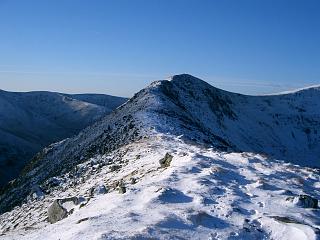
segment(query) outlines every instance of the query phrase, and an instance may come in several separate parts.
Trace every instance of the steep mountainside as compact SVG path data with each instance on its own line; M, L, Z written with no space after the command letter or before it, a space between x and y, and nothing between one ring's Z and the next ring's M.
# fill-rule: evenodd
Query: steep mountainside
M71 239L147 239L152 238L173 239L290 239L296 235L303 239L316 239L319 233L319 212L315 210L306 210L302 207L317 208L315 199L320 197L319 172L304 165L319 166L320 96L319 88L312 88L287 94L267 96L248 96L227 92L213 87L201 80L189 75L176 75L170 80L157 81L139 92L125 104L73 137L51 145L38 154L24 170L22 175L3 190L0 197L0 228L8 239L52 238ZM63 199L70 202L70 196L75 207L65 206L64 220L52 225L47 222L47 209L54 199ZM277 161L273 158L290 162Z
M172 98L174 103L184 109L190 114L190 118L197 124L205 127L205 131L220 137L236 150L256 152L267 154L275 158L285 160L302 165L315 166L320 166L320 135L319 131L320 127L320 87L307 88L299 91L286 94L263 96L247 96L223 91L212 87L190 76L184 76L185 81L180 80L181 76L173 77L171 92Z
M113 109L125 102L126 99L104 95L67 95L58 93L46 92L39 92L17 93L0 91L0 133L1 137L0 142L0 186L15 177L28 160L36 153L46 146L52 143L77 134L80 130L107 114Z

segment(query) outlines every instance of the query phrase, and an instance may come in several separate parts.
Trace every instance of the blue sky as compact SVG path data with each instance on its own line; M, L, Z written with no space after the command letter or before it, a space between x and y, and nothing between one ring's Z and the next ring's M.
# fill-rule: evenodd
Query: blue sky
M129 96L152 81L165 78L173 74L190 73L203 79L215 86L229 90L249 94L256 94L276 92L303 86L320 83L320 1L312 0L133 0L0 0L0 89L17 91L46 90L68 92L96 92L116 95Z

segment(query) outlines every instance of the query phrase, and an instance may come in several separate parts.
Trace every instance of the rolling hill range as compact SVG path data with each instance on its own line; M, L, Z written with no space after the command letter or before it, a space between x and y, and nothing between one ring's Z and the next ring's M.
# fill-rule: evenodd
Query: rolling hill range
M174 75L170 80L162 80L154 82L136 94L124 104L72 137L51 145L39 152L25 168L20 176L0 192L0 230L4 239L238 239L319 239L320 228L318 200L320 196L320 161L320 87L313 87L282 94L263 96L247 96L218 89L199 79L188 74Z
M84 128L108 113L127 100L122 98L105 95L89 94L71 95L49 92L31 92L23 93L0 91L0 186L17 176L22 168L31 157L47 145L74 135Z

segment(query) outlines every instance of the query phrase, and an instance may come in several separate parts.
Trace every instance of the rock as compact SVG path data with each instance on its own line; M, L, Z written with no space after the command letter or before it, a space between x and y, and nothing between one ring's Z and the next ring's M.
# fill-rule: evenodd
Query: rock
M173 156L168 153L166 153L165 157L160 160L159 162L162 168L164 168L169 167L173 158Z
M130 177L130 183L132 184L136 184L137 183L137 179L132 177L131 179Z
M55 200L49 208L48 211L48 221L52 224L57 222L67 217L68 215L68 211L61 205L60 200Z
M122 194L126 193L126 188L123 182L121 180L118 185L118 190L120 194Z
M56 177L54 177L50 178L48 181L47 179L46 185L51 188L56 187L62 184L63 181L60 179Z
M116 180L114 181L109 185L111 189L116 190L119 185L120 181Z
M287 223L304 224L300 222L291 217L281 216L269 216L280 222Z
M64 180L56 177L51 177L53 178L50 178L41 185L41 187L46 194L49 194L53 189L58 187L61 186L62 186L63 181Z
M119 186L119 193L122 194L126 193L126 187L124 186Z
M88 221L90 219L87 217L82 219L81 219L77 221L77 224L80 224L81 222Z
M41 187L37 185L35 185L34 187L33 185L31 197L33 200L40 200L44 199L45 195Z
M80 201L79 202L80 206L79 207L80 210L81 208L86 206L89 202L91 200L90 196L89 198L80 197L83 199Z
M305 208L318 208L318 200L310 196L306 195L299 195L299 197L295 197L294 201L297 205L302 207Z
M90 189L90 194L91 198L93 196L105 194L109 191L108 190L105 186L105 185L102 184L100 185L95 186Z
M85 203L81 203L79 207L79 209L80 209L86 206L89 201Z
M72 202L74 206L75 205L78 205L84 201L85 201L85 198L81 197L70 197L72 198L57 199L52 203L48 209L48 213L47 211L48 217L48 221L53 224L67 217L67 216L72 214L74 210L74 208L70 208L69 212L67 208L63 206L63 204Z
M303 208L318 208L318 200L310 196L306 195L301 195L297 196L290 196L286 198L286 201L288 201L292 202L297 205Z
M83 204L81 203L89 202L87 201L89 200L84 197L81 196L77 198L77 204L75 205Z
M109 167L110 171L113 171L111 172L119 170L121 167L120 165L113 165Z

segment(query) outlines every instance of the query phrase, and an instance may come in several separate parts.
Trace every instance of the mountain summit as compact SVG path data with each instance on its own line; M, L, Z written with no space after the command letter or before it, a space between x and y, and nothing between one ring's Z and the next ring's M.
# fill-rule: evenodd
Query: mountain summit
M109 210L112 209L122 217L126 224L132 225L136 217L151 225L140 233L126 228L126 232L138 237L153 237L158 234L168 236L166 230L170 229L179 237L184 232L190 237L188 230L199 231L206 236L208 229L217 228L224 229L233 224L239 233L247 237L245 227L230 222L231 211L237 211L243 221L247 218L247 228L261 229L252 237L261 237L271 235L261 226L275 220L270 217L277 202L284 198L281 194L286 194L295 199L295 195L310 193L311 189L315 189L314 181L320 177L310 168L297 169L292 163L302 166L319 166L320 146L320 92L312 89L279 95L263 96L248 96L229 92L216 88L197 78L187 74L173 76L170 80L156 81L136 94L130 99L111 113L85 129L76 136L51 145L35 156L20 176L3 190L0 197L0 208L4 233L24 228L30 224L21 219L18 228L13 221L4 225L4 219L19 213L30 214L34 217L31 223L39 229L44 222L47 207L52 203L53 199L79 196L83 196L90 203L86 212L86 204L74 215L69 218L79 222L88 221L102 226L109 225L113 230L87 229L89 235L84 235L80 238L91 237L95 231L104 231L117 238L122 235L121 230L108 224L114 221L123 226ZM285 179L293 176L293 172L297 172L294 178L302 178L307 173L315 180L306 180L310 187L304 192L295 190ZM144 207L156 208L160 211L162 207L174 209L174 214L155 212L154 218L146 219ZM250 204L257 204L266 211L260 216L256 211ZM266 194L276 194L277 198L267 203ZM124 193L123 197L115 196L115 188ZM95 193L106 193L110 191L110 195L95 197ZM262 224L258 217L270 215ZM311 222L306 227L312 232L314 227ZM290 209L290 204L283 203L283 209ZM259 202L250 198L255 194L259 197ZM224 210L219 211L216 205L221 203ZM101 234L99 239L108 239L107 235ZM107 200L112 203L110 208L104 204ZM31 213L36 206L42 210ZM97 214L101 210L110 216ZM272 159L279 159L287 162L278 162ZM189 217L181 221L182 215ZM226 201L233 205L226 207ZM122 210L122 204L129 208ZM250 205L252 211L245 210ZM246 200L249 205L244 208ZM221 194L221 199L215 197ZM279 210L276 214L284 213ZM79 237L83 232L79 230Z

